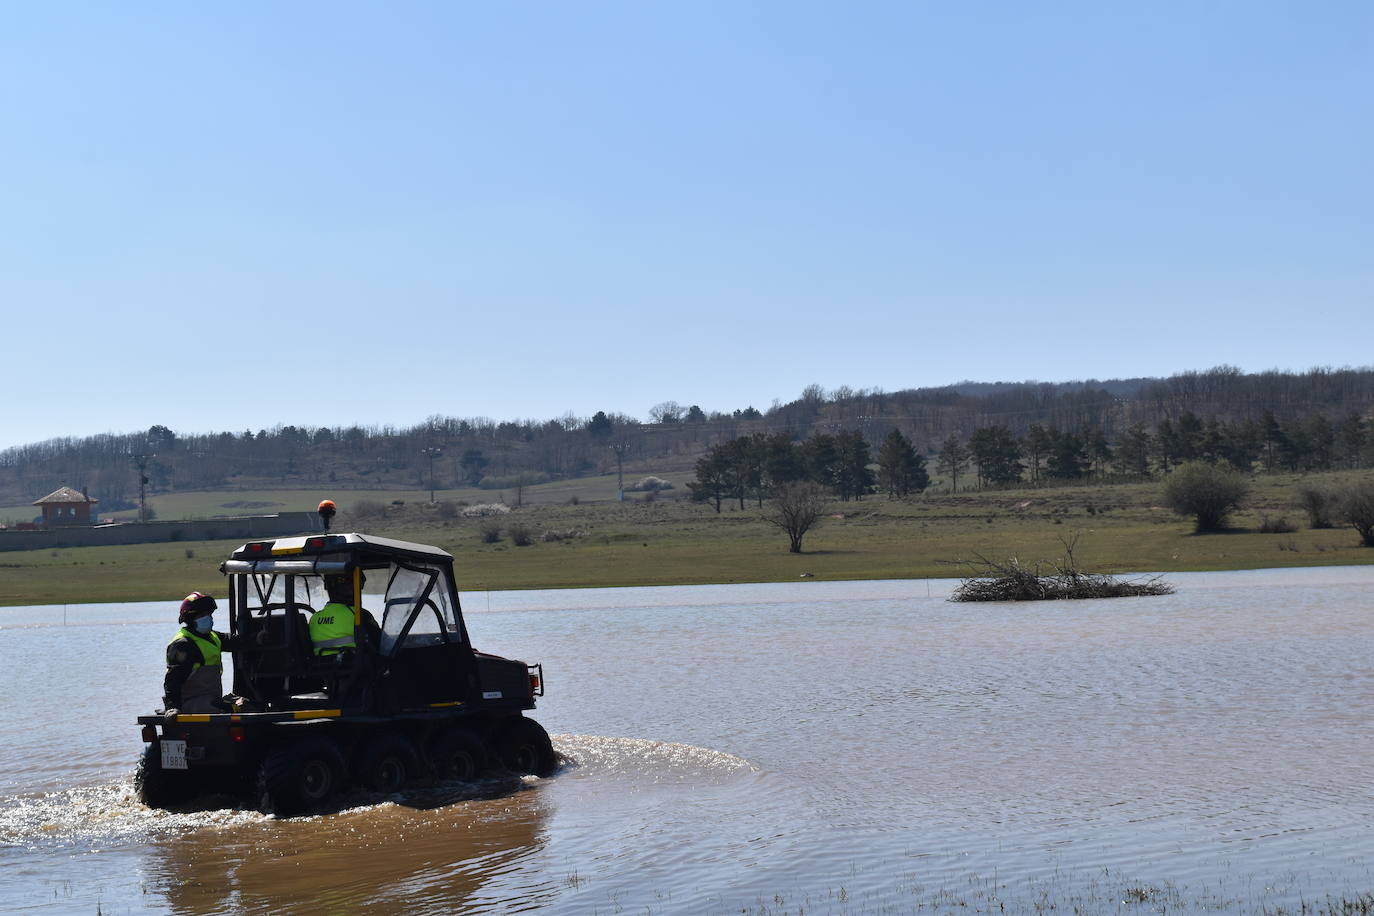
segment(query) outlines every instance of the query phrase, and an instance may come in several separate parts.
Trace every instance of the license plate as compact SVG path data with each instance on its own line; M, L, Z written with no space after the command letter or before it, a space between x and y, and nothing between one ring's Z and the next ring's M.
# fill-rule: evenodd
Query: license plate
M186 756L186 742L182 740L164 740L160 743L161 751L161 764L163 769L188 770Z

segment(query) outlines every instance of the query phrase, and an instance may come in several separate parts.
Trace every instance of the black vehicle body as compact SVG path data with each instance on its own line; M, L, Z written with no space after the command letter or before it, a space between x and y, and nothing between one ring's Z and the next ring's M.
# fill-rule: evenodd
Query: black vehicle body
M543 693L542 667L474 651L460 609L451 555L434 547L354 533L325 534L245 543L220 567L229 583L229 630L242 647L234 655L232 693L246 700L241 708L215 713L140 716L146 748L137 779L141 797L152 806L168 806L205 792L249 794L262 809L290 813L308 810L351 782L390 792L415 778L470 778L489 765L546 776L556 762L546 732L524 714ZM344 577L352 584L355 648L324 657L314 654L307 621L328 602L324 577Z

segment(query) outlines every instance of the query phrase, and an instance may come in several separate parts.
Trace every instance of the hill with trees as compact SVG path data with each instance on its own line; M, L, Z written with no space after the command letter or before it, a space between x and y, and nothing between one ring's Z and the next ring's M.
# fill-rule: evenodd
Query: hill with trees
M895 497L924 489L932 469L948 490L1058 481L1149 478L1192 460L1223 461L1241 469L1302 470L1368 467L1373 453L1374 368L1251 373L1225 366L1164 378L1052 383L976 383L896 391L806 388L797 399L761 410L748 406L724 414L670 401L654 406L648 421L603 411L542 421L434 416L412 427L312 426L308 421L253 430L189 433L155 425L142 432L55 439L0 451L0 504L22 504L49 493L59 482L87 487L106 512L131 507L137 502L141 463L150 494L179 490L328 487L332 490L477 486L496 489L613 472L698 471L694 494L705 500L762 498L767 480L819 480L841 498L859 498L878 487Z

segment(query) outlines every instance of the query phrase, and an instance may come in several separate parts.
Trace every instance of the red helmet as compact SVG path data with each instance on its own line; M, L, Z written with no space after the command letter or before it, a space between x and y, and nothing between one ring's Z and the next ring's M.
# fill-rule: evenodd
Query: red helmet
M218 606L212 597L196 591L189 594L181 603L178 616L179 622L185 622L214 612Z

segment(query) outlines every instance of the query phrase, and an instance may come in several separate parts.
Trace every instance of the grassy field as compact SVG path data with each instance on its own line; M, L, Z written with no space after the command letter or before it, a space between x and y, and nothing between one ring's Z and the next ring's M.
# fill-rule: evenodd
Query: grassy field
M312 489L245 489L160 493L149 498L148 503L159 519L203 519L226 516L270 514L285 511L313 511L321 499L332 498L345 510L361 501L418 503L430 501L430 491L426 489L346 490ZM526 488L519 494L520 501L527 505L567 503L572 497L588 501L608 501L615 498L618 483L615 474L549 483ZM516 490L463 488L433 491L436 501L460 501L472 504L498 502L514 505L517 499ZM0 505L0 523L12 524L31 520L41 514L36 507L26 503L21 505ZM97 516L133 521L139 510L103 511L97 504ZM675 484L672 494L686 493L685 482L691 475L659 475ZM626 486L632 486L633 480L627 478Z
M1351 527L1310 531L1295 503L1298 486L1313 482L1338 483L1350 475L1333 474L1316 477L1274 476L1255 479L1250 503L1225 534L1194 535L1190 523L1158 505L1158 484L1128 484L927 496L909 501L890 501L880 497L833 505L821 524L806 537L803 554L789 554L785 535L765 522L758 507L727 507L718 515L708 506L670 497L591 501L591 492L614 495L615 477L527 490L527 505L495 520L504 528L500 542L485 543L480 534L482 520L453 517L428 504L428 492L338 494L341 511L335 530L360 530L439 546L454 554L461 587L466 590L781 581L808 577L836 580L964 576L978 554L1000 560L1016 555L1025 564L1062 557L1065 540L1076 538L1075 556L1084 570L1109 573L1360 564L1374 562L1374 550L1363 548ZM238 541L206 541L0 553L0 605L172 599L193 590L220 591L218 564ZM313 508L322 493L260 491L255 494L185 494L203 507L236 501L278 501L288 508ZM1260 518L1287 517L1299 530L1280 534L1259 534ZM361 517L350 511L357 499L383 500L389 509L381 516ZM533 544L514 545L508 533L517 524L531 532ZM470 502L494 502L501 493L474 491L463 494Z

